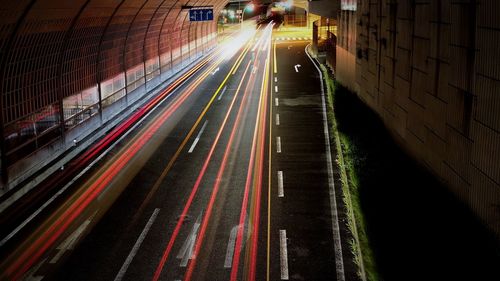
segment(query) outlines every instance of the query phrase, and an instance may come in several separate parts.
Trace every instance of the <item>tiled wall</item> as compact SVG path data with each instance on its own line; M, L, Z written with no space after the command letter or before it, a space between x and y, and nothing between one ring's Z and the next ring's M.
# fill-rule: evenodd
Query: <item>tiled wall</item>
M500 20L498 16L500 1L494 0L358 0L356 15L356 27L348 30L356 32L355 83L344 79L348 85L355 89L362 100L378 113L404 148L445 182L455 194L465 202L492 229L500 236ZM338 77L349 76L347 71L338 67Z

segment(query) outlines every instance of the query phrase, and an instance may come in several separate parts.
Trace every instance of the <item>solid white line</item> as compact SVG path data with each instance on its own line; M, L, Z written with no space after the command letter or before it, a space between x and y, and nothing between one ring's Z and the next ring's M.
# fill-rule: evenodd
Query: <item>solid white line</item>
M158 214L160 210L159 208L156 208L147 223L133 247L131 251L127 257L125 261L114 280L115 281L117 281L122 280L129 266L137 252L140 246L145 238L147 234Z
M219 96L218 101L220 101L222 97L226 90L227 86L224 86L223 90L222 90L220 95Z
M283 171L279 171L277 172L278 180L278 197L284 197L284 193L283 180Z
M276 125L279 126L280 124L280 116L277 112L276 117Z
M330 139L327 120L326 106L323 82L323 76L321 71L309 54L307 49L310 45L310 44L306 46L305 52L319 73L321 86L321 93L323 112L323 125L325 142L326 152L326 156L328 172L328 176L330 195L331 214L332 218L332 223L334 246L334 250L336 267L337 277L337 281L345 281L345 277L343 260L342 253L342 247L340 237L339 223L336 199L334 182L333 173L333 169L330 145Z
M192 153L198 142L208 122L208 120L206 120L203 125L198 134L196 138L192 144L188 152L188 153Z
M235 248L235 242L236 236L238 229L238 225L233 227L230 233L230 235L226 252L225 262L224 264L224 268L231 268L232 266L232 261Z
M277 153L281 153L281 138L279 136L276 138L277 144Z
M286 234L286 230L280 230L280 262L281 280L289 280L288 265L287 242Z
M275 98L275 105L278 106L279 106L279 99L277 98Z
M276 94L278 91L278 87L279 86L275 85L275 90Z

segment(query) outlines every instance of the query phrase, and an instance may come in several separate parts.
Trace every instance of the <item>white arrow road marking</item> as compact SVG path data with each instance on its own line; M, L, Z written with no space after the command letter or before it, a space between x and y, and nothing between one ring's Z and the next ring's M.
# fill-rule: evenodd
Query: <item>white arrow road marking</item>
M231 268L232 266L232 261L235 248L235 243L237 232L239 228L238 224L231 229L228 245L226 252L225 262L224 264L224 268Z
M35 266L33 267L25 274L24 281L39 281L43 279L45 277L42 275L35 275L39 268L44 264L47 259L45 258Z
M215 75L215 73L216 73L221 69L218 67L210 74Z
M289 280L288 264L287 245L286 230L280 230L280 262L281 280Z
M192 228L191 232L181 248L177 256L178 259L182 259L180 265L182 267L186 267L189 260L193 258L193 252L196 240L197 235L199 228L202 214L200 212L200 214L197 219Z
M147 223L145 227L138 238L131 251L127 257L124 263L120 269L114 280L114 281L118 281L122 280L128 268L136 254L155 220L160 210L159 208L156 208Z
M298 68L302 66L300 64L296 64L294 67L296 72L299 72Z
M49 261L50 264L54 264L58 262L58 261L67 250L72 250L77 242L81 235L85 230L88 226L97 212L96 210L91 217L86 220L69 236L56 248L58 251L56 255Z

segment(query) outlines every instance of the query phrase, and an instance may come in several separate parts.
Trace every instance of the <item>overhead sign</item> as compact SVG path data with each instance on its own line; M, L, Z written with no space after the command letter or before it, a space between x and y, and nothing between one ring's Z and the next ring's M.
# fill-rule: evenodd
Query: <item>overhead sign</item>
M345 10L356 11L357 9L357 1L355 0L341 0L341 10Z
M211 8L191 8L189 11L189 15L190 21L194 22L195 21L212 21L213 19L213 9Z

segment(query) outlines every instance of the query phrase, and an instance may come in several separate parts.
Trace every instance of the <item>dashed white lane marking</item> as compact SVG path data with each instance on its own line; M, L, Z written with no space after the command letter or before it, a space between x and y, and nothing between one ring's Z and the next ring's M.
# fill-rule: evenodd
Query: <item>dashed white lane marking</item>
M284 193L283 180L283 171L279 171L277 172L278 180L278 197L284 197Z
M277 82L277 77L274 77L274 81Z
M181 259L180 267L186 267L188 262L193 256L193 252L201 220L202 215L201 212L196 221L193 225L192 229L189 235L185 241L179 252L176 258Z
M276 114L276 125L279 126L280 124L280 115L278 114Z
M97 212L96 210L93 215L86 220L70 235L58 246L56 248L58 251L56 255L49 261L50 264L54 264L58 262L59 260L67 250L72 250L74 247L76 243L90 223Z
M188 152L188 153L192 153L198 142L208 122L208 120L206 120L203 125L196 138L192 144Z
M235 242L236 236L239 226L237 225L233 227L230 233L229 240L226 252L225 262L224 264L224 268L231 268L232 266L232 261L235 248Z
M277 146L277 153L281 153L281 138L279 136L276 138Z
M279 86L275 85L275 90L276 94L278 91L278 87Z
M131 251L127 257L124 263L120 269L114 280L115 281L117 281L122 280L129 266L136 254L138 250L150 229L156 218L160 210L159 208L156 208L147 223L133 247Z
M279 106L279 99L277 98L275 98L275 105L278 106Z
M222 97L224 94L227 88L227 86L224 86L223 90L222 90L220 95L219 95L218 100L219 102L222 98Z
M280 262L281 280L289 280L288 264L287 245L286 230L280 230Z

